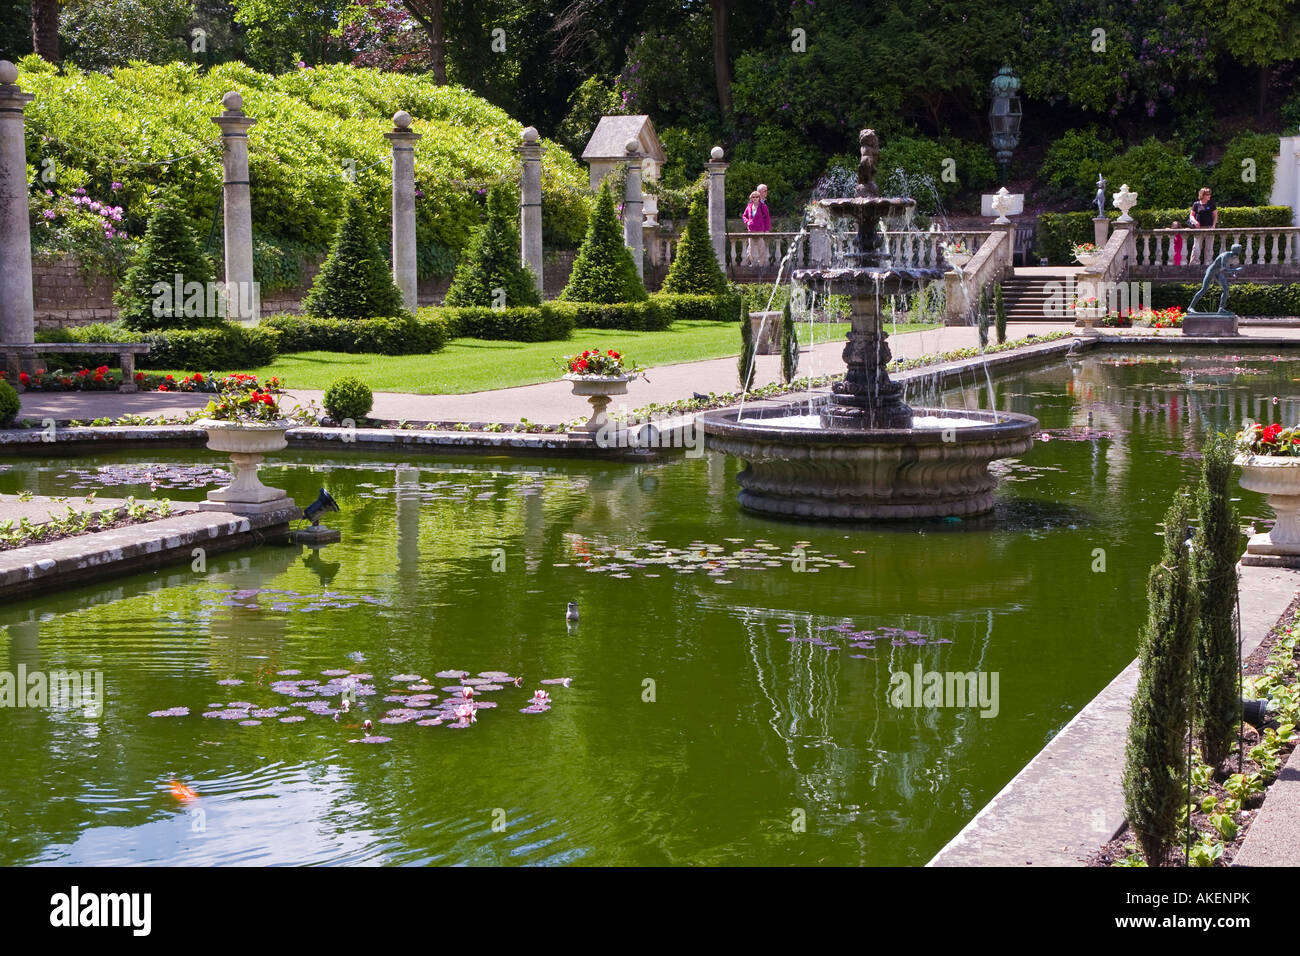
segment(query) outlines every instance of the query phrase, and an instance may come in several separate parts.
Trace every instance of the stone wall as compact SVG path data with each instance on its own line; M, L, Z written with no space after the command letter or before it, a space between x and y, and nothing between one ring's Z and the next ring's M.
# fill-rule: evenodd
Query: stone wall
M112 299L113 287L107 276L89 274L76 257L62 257L48 260L33 260L34 321L36 330L45 330L115 320L117 313Z
M113 321L118 315L113 302L113 289L108 277L89 275L76 257L34 261L33 266L36 329L45 330ZM263 296L262 315L270 315L284 312L297 314L320 266L319 262L304 263L301 270L302 280L296 288L282 290ZM575 252L563 251L546 255L544 277L547 299L556 297L566 284L572 268ZM441 303L450 284L449 276L419 280L418 301L420 306L437 305ZM646 281L649 288L656 289L663 278L647 269Z

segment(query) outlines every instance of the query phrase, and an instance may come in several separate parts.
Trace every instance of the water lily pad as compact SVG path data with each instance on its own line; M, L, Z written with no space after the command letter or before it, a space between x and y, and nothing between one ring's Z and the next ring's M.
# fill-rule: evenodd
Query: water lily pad
M164 710L154 711L149 714L150 717L169 717L188 716L190 712L188 708L183 706L178 706Z
M239 722L239 726L260 726L262 722L261 720L253 719L247 719Z
M399 674L390 678L392 682L407 684L420 681L422 676L418 674Z
M242 685L244 681L236 678L220 679L216 683L222 686L235 686Z
M372 735L349 742L354 742L364 744L382 744L392 741L391 737L376 735Z
M305 717L297 715L288 716L279 718L279 722L286 723L294 723L306 721Z

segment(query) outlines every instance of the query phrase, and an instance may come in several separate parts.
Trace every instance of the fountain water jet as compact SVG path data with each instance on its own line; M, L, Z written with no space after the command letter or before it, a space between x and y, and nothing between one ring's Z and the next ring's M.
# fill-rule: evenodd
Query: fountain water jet
M850 217L857 223L858 251L845 256L852 263L846 267L795 270L792 280L819 295L847 295L851 303L850 329L843 355L847 372L820 408L818 422L809 423L802 403L788 406L712 412L700 415L707 446L745 459L748 465L738 476L741 506L761 513L800 518L848 521L974 515L992 510L996 482L987 469L991 461L1024 453L1031 447L1039 422L1028 415L965 410L957 417L943 409L920 409L920 422L904 399L902 387L888 378L887 366L891 357L880 309L880 297L913 291L943 276L938 269L893 267L884 256L879 226L882 219L906 214L915 204L909 197L880 197L874 181L878 146L874 130L861 131L858 182L854 196L814 200L832 218Z

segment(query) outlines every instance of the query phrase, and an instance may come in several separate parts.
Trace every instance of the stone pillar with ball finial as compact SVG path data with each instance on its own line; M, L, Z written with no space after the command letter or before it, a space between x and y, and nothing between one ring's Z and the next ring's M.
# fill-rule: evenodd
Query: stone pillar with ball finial
M223 162L224 184L223 200L224 250L227 318L235 321L254 322L259 318L260 306L254 280L252 245L252 224L248 153L248 130L257 120L244 114L242 95L231 90L222 97L223 113L212 120L220 127L223 143Z
M725 173L728 165L724 160L724 150L719 146L715 146L711 151L711 160L705 164L708 174L708 222L713 248L720 267L726 273L726 224Z
M10 344L31 344L34 339L34 306L24 123L24 109L35 97L17 87L18 69L12 62L0 59L0 339ZM15 367L7 371L15 382L21 368Z
M393 115L394 129L384 135L390 141L392 152L392 264L394 281L401 294L404 308L414 312L418 304L418 282L415 201L415 174L414 145L423 135L411 130L412 116L405 111L399 111Z
M529 126L522 131L521 144L517 149L522 161L520 208L521 261L533 271L539 294L543 292L543 270L541 160L544 149L539 140L539 134L535 127Z
M639 145L634 139L626 143L626 179L623 203L623 224L625 244L632 254L639 277L644 278L643 203L641 155L639 149Z

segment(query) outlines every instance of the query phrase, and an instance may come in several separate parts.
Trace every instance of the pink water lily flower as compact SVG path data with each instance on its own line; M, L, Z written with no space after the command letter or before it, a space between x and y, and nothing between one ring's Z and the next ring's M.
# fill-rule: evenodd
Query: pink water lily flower
M551 701L550 695L546 691L540 689L535 691L531 702L536 705L549 705Z
M476 713L473 704L466 704L456 707L454 714L458 720L470 722L476 722Z

